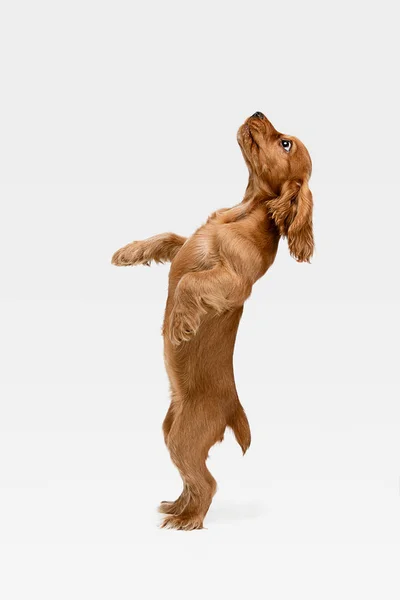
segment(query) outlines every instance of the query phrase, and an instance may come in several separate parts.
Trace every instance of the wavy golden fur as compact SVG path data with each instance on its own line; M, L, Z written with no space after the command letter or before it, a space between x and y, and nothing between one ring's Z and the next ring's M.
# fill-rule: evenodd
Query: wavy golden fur
M183 490L177 501L160 503L160 511L165 514L163 527L188 530L201 528L216 489L216 483L206 466L208 451L217 442L222 440L227 426L231 428L244 454L250 445L249 425L236 391L233 369L233 353L236 335L245 300L249 297L253 285L274 262L280 237L287 237L290 253L298 262L309 261L313 253L312 198L308 183L311 172L311 161L305 146L296 138L279 133L262 113L256 113L239 128L238 141L249 170L249 181L243 201L232 208L217 210L189 239L169 232L145 240L133 242L117 251L112 258L113 265L124 266L170 261L169 289L163 328L165 363L171 386L171 403L163 424L165 442L183 480Z

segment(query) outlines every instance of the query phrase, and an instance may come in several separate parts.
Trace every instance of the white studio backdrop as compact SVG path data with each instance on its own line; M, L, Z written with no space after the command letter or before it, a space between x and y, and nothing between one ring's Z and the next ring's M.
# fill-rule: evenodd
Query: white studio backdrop
M399 50L395 4L390 2L245 2L24 2L3 0L0 10L1 109L0 114L1 271L0 490L0 593L5 600L32 598L187 598L244 597L286 599L298 598L399 598L400 468L398 229L399 98L396 56ZM230 434L211 452L209 467L220 485L202 532L159 531L155 508L160 500L175 498L181 483L164 446L160 427L168 405L168 385L163 365L161 329L169 266L120 270L109 265L112 253L127 242L165 231L189 235L215 210L241 201L248 175L235 136L246 116L262 110L279 130L298 136L308 146L314 164L310 186L314 194L316 253L311 266L294 262L282 241L274 266L254 288L239 329L235 357L237 386L252 427L253 445L244 459Z

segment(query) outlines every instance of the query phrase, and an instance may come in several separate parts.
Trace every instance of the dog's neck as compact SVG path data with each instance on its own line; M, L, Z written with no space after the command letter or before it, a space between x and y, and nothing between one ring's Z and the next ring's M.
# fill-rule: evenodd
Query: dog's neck
M219 210L213 213L210 216L208 221L216 221L220 224L224 224L234 222L245 218L256 211L260 206L264 207L264 211L259 211L261 220L265 220L265 217L268 212L266 206L267 200L277 197L267 185L261 187L257 181L257 184L250 178L244 197L241 203L234 206L232 208Z
M276 197L276 195L267 183L261 182L257 179L257 181L250 175L248 183L242 203L246 203L250 204L254 207L262 203L264 203Z

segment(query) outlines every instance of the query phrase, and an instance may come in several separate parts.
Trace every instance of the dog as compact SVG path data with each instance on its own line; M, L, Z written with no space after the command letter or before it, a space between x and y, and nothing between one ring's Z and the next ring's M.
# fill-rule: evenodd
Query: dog
M189 238L171 233L160 234L143 241L134 241L113 254L112 263L118 266L171 262L168 295L163 326L165 364L170 383L171 403L163 423L164 438L172 460L178 469L183 481L183 492L174 502L162 502L158 510L165 515L161 527L183 530L201 529L216 490L216 482L206 466L209 449L217 442L222 441L226 427L231 428L244 454L250 446L251 436L248 421L236 391L233 368L233 355L235 340L245 301L250 296L253 284L273 265L281 236L287 238L290 253L298 262L309 262L314 250L312 217L313 199L308 185L312 164L307 148L297 138L278 132L262 112L256 112L239 128L237 139L249 171L248 185L242 202L230 208L218 210Z

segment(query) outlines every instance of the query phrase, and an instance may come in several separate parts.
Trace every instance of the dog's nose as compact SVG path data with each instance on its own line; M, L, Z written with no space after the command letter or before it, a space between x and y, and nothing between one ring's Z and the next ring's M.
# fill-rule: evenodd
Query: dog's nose
M263 119L265 118L264 114L258 111L256 112L251 116L254 118Z

